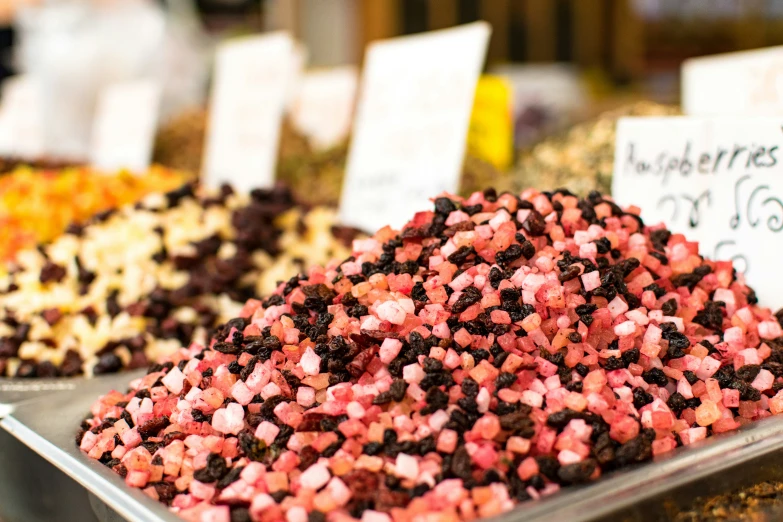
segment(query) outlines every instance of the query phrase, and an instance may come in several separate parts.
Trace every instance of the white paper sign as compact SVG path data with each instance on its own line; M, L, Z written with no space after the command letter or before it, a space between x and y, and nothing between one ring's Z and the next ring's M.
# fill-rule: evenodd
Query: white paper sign
M161 96L161 86L151 79L113 84L107 87L100 93L93 126L90 153L90 162L95 168L107 172L111 172L121 169L127 169L133 172L141 173L148 169L151 158Z
M684 114L695 116L772 116L783 115L783 46L733 53L690 59L683 63L681 74L682 104Z
M268 35L248 37L222 44L217 51L214 80L205 150L203 179L208 186L218 186L226 181L242 192L255 188L273 184L281 121L285 107L287 90L291 77L293 41L287 33L273 33Z
M733 260L735 269L746 274L749 283L756 291L761 303L773 307L783 305L783 279L777 276L781 263L779 256L783 251L783 118L704 119L684 117L666 118L622 118L618 124L612 194L619 205L638 205L647 224L666 223L670 230L684 234L688 240L700 242L700 254L715 260Z
M308 62L309 54L307 47L302 42L294 41L291 51L291 66L289 69L289 77L287 85L285 108L289 113L294 103L295 103L298 87L304 73L305 68Z
M455 192L458 186L476 83L484 61L491 28L486 22L478 22L456 28L397 38L372 44L367 50L359 100L341 202L340 217L345 224L372 231L386 225L401 227L415 212L430 208L429 199L444 191Z
M300 79L291 113L292 122L310 141L316 149L325 149L338 145L348 137L358 88L358 71L353 65L307 72Z
M19 75L7 79L2 87L2 98L0 104L0 153L13 157L25 159L39 159L45 154L45 137L42 88L40 82L28 75Z

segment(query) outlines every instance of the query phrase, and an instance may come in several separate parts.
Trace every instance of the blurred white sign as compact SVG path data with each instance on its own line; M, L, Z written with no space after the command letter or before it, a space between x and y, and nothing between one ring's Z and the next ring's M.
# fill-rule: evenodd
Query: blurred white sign
M685 114L693 116L760 116L783 115L783 46L764 49L710 56L687 60L682 67L682 107Z
M157 82L150 80L137 81L115 84L103 89L99 96L93 128L90 155L90 163L98 169L108 172L125 169L138 173L144 172L149 166L156 129L161 95L161 87Z
M340 208L340 217L345 224L371 230L390 224L399 228L418 211L430 208L429 199L444 191L455 192L458 186L476 83L483 65L491 29L486 22L477 22L456 28L397 38L371 44L367 50L361 88Z
M45 143L43 98L42 85L30 75L20 75L7 79L2 87L2 97L0 101L0 154L12 157L27 159L39 159L45 154Z
M291 58L292 64L289 71L289 78L287 86L286 101L286 110L290 111L296 100L297 90L305 70L309 57L309 53L307 47L301 42L295 41L291 50Z
M358 86L358 70L352 66L346 66L307 72L301 78L297 88L297 93L291 112L292 121L296 128L307 137L315 148L324 149L340 144L349 135Z
M648 226L663 222L674 232L683 233L689 241L699 241L701 255L717 260L733 260L735 269L745 272L750 285L754 287L762 305L782 306L783 280L775 275L779 269L783 230L783 118L706 119L683 117L665 118L623 118L618 122L613 186L614 199L622 206L635 205L642 209L642 217Z
M294 43L287 33L272 33L267 35L242 38L222 44L217 52L204 159L204 181L209 186L218 186L226 181L239 190L246 191L258 187L268 186L273 183L280 131L293 64L292 56Z

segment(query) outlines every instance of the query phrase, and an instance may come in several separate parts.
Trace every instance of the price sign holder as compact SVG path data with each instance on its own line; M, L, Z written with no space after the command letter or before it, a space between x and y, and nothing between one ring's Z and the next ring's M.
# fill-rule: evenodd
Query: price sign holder
M681 74L682 105L684 113L691 116L713 117L726 116L783 116L783 45L762 49L715 55L690 59L683 63Z
M345 224L369 230L377 229L388 224L399 228L415 212L429 208L428 200L444 191L455 192L458 186L476 83L483 65L491 28L483 21L456 28L391 39L370 45L366 57L340 209L340 217Z
M621 206L636 205L642 209L642 217L647 225L663 222L674 232L683 233L688 240L699 242L701 255L717 260L733 260L735 269L745 273L748 282L756 291L761 303L773 307L783 305L783 278L777 277L783 251L783 118L732 118L710 119L683 117L665 118L622 118L618 124L612 194Z
M141 80L137 81L113 84L104 89L99 96L92 133L92 140L90 152L90 163L98 169L109 173L123 168L136 173L143 173L149 167L157 124L161 95L161 86L153 80Z
M253 188L267 186L273 184L281 123L292 77L294 42L288 34L282 32L242 38L222 44L217 52L204 159L203 176L206 185L215 187L223 183L231 183L237 190L248 191Z

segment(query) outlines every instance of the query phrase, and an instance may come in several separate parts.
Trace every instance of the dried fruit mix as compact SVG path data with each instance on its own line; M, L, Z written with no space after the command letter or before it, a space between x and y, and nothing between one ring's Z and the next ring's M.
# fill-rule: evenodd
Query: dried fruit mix
M204 343L211 329L236 315L246 300L270 292L283 277L347 252L344 240L351 237L338 238L333 232L334 212L319 207L307 213L295 207L288 189L255 190L248 196L234 194L228 186L219 192L196 191L187 184L173 193L148 195L140 204L102 213L85 226L73 225L51 244L20 252L8 275L0 279L0 376L47 377L114 372L126 367L141 367L196 340Z
M703 260L697 245L659 225L645 226L634 208L624 210L596 192L581 200L564 190L543 194L529 189L520 196L488 190L465 199L452 196L437 197L433 211L417 213L400 233L385 227L371 238L354 241L352 256L289 279L264 300L248 300L237 317L224 324L205 347L196 343L173 353L165 363L152 366L145 377L133 381L127 393L112 391L96 401L76 440L81 449L187 520L313 520L383 522L414 519L446 521L469 520L510 510L517 503L600 477L603 473L650 460L656 456L783 410L783 333L779 318L761 306L730 262Z
M0 177L0 260L12 259L19 250L32 247L38 242L49 241L62 234L69 223L83 221L100 212L139 200L146 194L175 189L187 180L188 176L182 173L158 167L153 168L143 175L136 176L128 172L120 172L110 175L100 173L88 168L69 168L62 170L39 170L22 167Z

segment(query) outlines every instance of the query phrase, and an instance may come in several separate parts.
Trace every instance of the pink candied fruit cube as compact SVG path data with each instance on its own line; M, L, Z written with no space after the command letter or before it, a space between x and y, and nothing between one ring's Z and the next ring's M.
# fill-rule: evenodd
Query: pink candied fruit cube
M608 308L611 314L612 319L614 319L628 310L629 308L627 304L623 299L617 296L608 304Z
M707 435L707 427L700 427L694 428L690 428L680 431L679 435L684 446L685 445L689 445L701 440L705 439Z
M265 442L267 446L270 446L274 441L280 431L280 428L274 424L268 421L262 421L258 426L255 432L255 437Z
M150 474L150 471L133 470L129 470L125 478L126 484L131 487L142 488L146 486L148 482Z
M388 300L377 306L376 311L377 317L382 320L397 325L402 325L405 321L406 313L402 306L395 301Z
M634 438L639 434L639 425L635 418L628 416L623 416L623 417L612 423L610 427L610 437L615 440L621 443L625 443Z
M391 363L398 355L402 347L402 343L400 340L391 338L386 338L380 346L379 353L380 360L385 364Z
M80 450L87 452L93 448L96 444L98 440L98 436L90 431L84 432L84 434L80 443Z
M186 376L175 365L161 380L165 387L173 394L178 394L182 391L183 387L183 382Z
M456 449L458 438L458 434L454 431L449 429L445 429L440 432L438 438L436 448L438 451L446 453L453 453Z
M202 511L199 522L230 522L231 517L229 506L225 505L219 506L211 506Z
M231 387L231 393L232 397L238 401L241 405L245 406L249 404L252 400L255 394L250 390L248 388L244 381L239 380Z
M463 347L467 347L471 345L473 338L469 332L464 328L459 329L454 335L454 341L458 344Z
M138 429L135 427L131 429L124 432L120 437L122 441L124 446L129 449L137 446L142 443L142 438L138 432Z
M766 369L761 369L761 370L751 384L752 387L762 392L771 389L775 379L774 375Z
M584 286L585 291L589 292L601 286L600 276L600 272L596 270L586 273L581 275L581 279Z
M771 413L776 415L782 413L783 413L783 390L781 390L773 397L769 401L769 406Z
M306 408L311 406L315 403L316 399L315 400L316 393L314 388L306 386L300 386L297 390L297 403Z
M522 437L517 436L513 436L508 439L506 448L511 452L523 455L529 453L531 446L531 441Z
M709 355L703 358L699 367L695 372L696 376L701 380L705 381L717 372L721 365L721 363Z
M343 481L338 477L332 477L330 481L327 483L326 490L336 504L341 507L346 505L349 501L352 495L351 491Z
M581 456L577 453L573 451L567 449L559 452L557 458L560 464L563 466L577 463L583 460Z
M740 391L733 389L725 388L721 390L723 398L722 402L725 407L729 408L734 407L734 408L739 407L740 401Z
M539 474L539 468L537 463L535 459L531 457L526 457L520 464L517 469L517 473L522 480L527 480Z
M783 335L783 330L778 322L773 320L767 321L761 321L758 325L758 334L760 338L765 339L774 339Z
M422 381L426 375L423 369L416 363L411 364L403 367L403 380L409 384L414 383L418 383Z
M490 314L490 318L493 323L498 324L511 324L512 321L508 312L501 310L493 310Z
M314 376L320 374L321 357L316 354L312 348L308 347L305 351L300 360L299 363L302 369L306 375Z
M327 484L331 477L329 470L324 464L316 463L305 470L300 477L300 485L305 488L313 490L317 490Z
M360 522L392 522L392 518L386 513L378 511L372 510L365 510L362 515Z
M226 408L221 408L215 411L213 415L212 424L213 429L222 433L237 435L244 427L244 409L240 404L231 402Z
M620 336L624 336L633 335L636 330L636 323L630 320L619 324L614 327L614 331L615 335Z
M395 472L397 476L406 479L414 480L418 477L419 471L419 464L415 457L400 452L397 456L395 463Z

